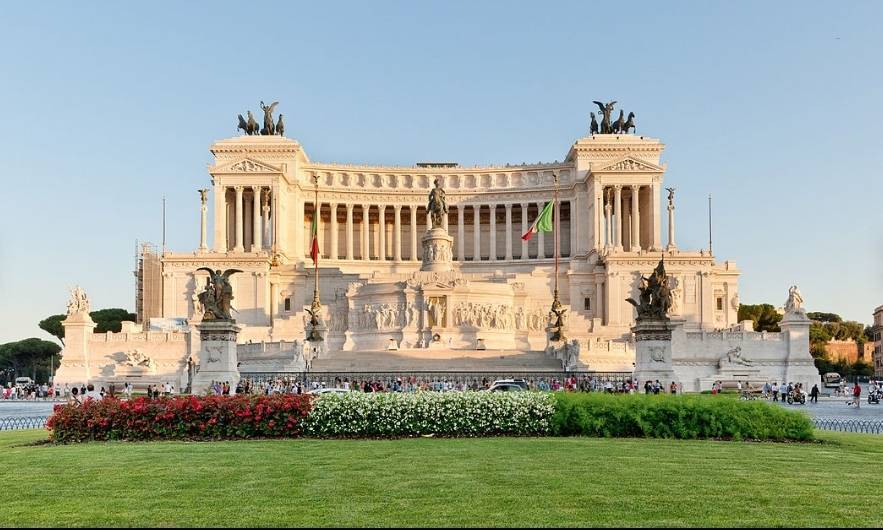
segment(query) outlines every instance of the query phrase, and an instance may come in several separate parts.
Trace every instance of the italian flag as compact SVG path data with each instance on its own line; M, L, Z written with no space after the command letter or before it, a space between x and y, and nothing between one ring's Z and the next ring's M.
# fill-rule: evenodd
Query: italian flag
M520 237L525 241L529 241L536 232L551 232L553 229L553 206L554 202L550 200L544 207L537 218L525 234Z
M318 234L318 212L314 212L312 217L311 230L311 235L312 239L311 244L310 255L313 261L314 265L318 264L319 251Z

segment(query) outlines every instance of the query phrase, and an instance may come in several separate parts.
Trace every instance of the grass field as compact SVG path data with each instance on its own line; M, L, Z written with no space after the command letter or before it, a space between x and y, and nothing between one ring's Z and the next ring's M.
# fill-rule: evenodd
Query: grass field
M0 432L2 526L522 526L787 526L840 525L883 526L883 496L878 487L883 471L883 437L824 433L820 444L793 444L625 439L561 438L428 439L319 441L315 440L250 441L202 443L96 443L62 446L27 444L46 438L45 431Z

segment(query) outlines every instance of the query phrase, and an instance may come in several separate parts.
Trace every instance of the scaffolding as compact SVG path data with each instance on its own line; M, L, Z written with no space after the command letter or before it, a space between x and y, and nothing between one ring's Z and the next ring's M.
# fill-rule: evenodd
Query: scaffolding
M135 303L137 323L146 327L152 318L162 317L162 284L160 255L156 245L148 242L136 242L135 271L136 283Z

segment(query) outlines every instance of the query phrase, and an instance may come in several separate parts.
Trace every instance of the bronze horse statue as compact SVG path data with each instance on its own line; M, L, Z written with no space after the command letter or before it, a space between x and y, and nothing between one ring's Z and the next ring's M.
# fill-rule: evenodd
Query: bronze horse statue
M238 116L238 124L237 129L241 129L245 134L250 135L254 135L258 133L258 124L252 115L251 111L247 111L248 120L244 119L240 113Z
M624 114L623 110L621 110L618 119L612 124L611 129L611 133L618 134L623 132L623 128L625 123Z
M635 116L634 112L630 112L621 132L627 134L630 129L634 131L636 130L634 120Z

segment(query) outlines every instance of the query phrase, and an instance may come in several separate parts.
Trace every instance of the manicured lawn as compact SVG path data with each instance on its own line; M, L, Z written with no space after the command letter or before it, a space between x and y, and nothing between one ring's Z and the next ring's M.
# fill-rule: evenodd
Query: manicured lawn
M63 446L26 446L47 436L43 431L0 432L0 467L3 471L1 526L359 526L608 526L790 526L839 525L883 526L883 495L877 485L883 473L883 437L821 433L822 444L787 444L629 439L558 438L433 439L320 441L316 440L251 441L204 443L97 443Z

